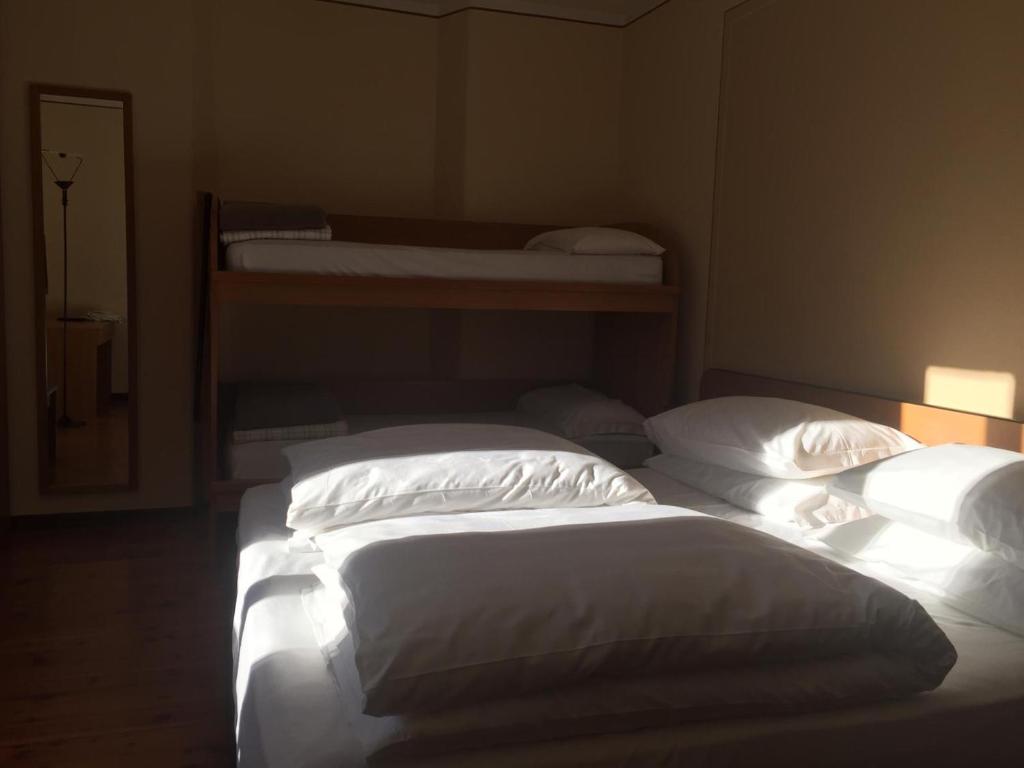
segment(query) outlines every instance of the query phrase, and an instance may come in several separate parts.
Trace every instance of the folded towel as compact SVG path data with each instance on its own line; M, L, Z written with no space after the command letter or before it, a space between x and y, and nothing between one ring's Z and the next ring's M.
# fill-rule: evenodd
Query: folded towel
M232 434L232 442L236 444L273 441L308 441L348 435L348 423L344 419L334 422L280 427L234 430Z
M220 215L220 231L296 230L311 229L321 229L328 225L326 213L320 207L305 205L283 205L266 203L235 201L227 201L221 204Z
M232 243L253 240L331 240L333 235L331 227L327 226L319 229L285 230L244 230L225 232L221 232L220 237L221 243L226 245Z

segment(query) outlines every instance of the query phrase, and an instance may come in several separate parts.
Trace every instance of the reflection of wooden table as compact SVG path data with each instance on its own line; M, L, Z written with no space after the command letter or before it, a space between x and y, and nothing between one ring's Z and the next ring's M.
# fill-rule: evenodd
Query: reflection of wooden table
M112 367L112 342L114 334L114 324L105 322L83 321L68 321L67 326L68 355L67 400L69 414L72 419L88 420L106 412L110 406ZM49 385L59 387L63 386L62 378L64 323L52 319L47 326L47 338ZM57 404L58 415L63 415L63 396L58 393Z

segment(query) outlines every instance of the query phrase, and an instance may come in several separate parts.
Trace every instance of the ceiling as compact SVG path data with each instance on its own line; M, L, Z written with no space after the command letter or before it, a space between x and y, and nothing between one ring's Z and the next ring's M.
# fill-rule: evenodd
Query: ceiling
M668 0L327 0L344 4L372 7L434 17L439 17L469 9L490 10L623 27Z

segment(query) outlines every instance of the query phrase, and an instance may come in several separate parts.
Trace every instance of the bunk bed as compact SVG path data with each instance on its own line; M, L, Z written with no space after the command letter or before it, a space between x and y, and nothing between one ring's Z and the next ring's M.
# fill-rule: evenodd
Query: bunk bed
M663 254L655 277L648 268L643 281L616 281L614 268L602 276L603 283L571 280L571 267L554 269L554 279L509 280L507 267L500 279L334 274L315 265L308 271L261 271L259 267L274 264L258 253L251 259L228 258L228 249L220 243L219 201L214 194L200 194L201 247L199 273L197 415L202 424L202 492L212 512L236 510L243 491L263 481L231 479L224 464L225 400L230 397L230 382L221 380L222 316L232 307L277 305L424 310L430 313L431 375L424 380L373 378L330 381L349 414L429 414L504 411L525 391L548 382L529 377L493 380L460 378L453 361L458 359L458 334L454 320L463 311L592 313L594 347L587 384L649 416L670 405L674 373L679 294L678 268L670 253ZM558 227L551 226L333 215L329 219L335 242L450 249L473 268L476 252L520 251L531 237ZM356 255L363 265L374 250L366 247ZM647 235L643 225L618 225Z

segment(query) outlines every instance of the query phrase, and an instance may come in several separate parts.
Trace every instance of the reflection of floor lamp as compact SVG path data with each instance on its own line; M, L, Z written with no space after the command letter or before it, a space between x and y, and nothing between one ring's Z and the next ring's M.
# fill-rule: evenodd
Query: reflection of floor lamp
M42 150L43 159L53 177L55 185L61 190L61 200L63 212L63 303L61 320L62 324L62 414L56 425L62 428L70 428L83 426L85 422L73 420L68 414L67 360L68 288L68 191L72 186L74 179L84 160L81 156L50 150Z

